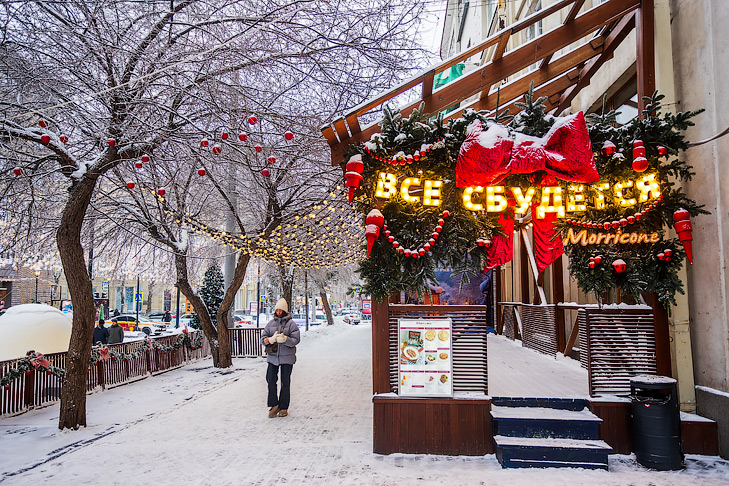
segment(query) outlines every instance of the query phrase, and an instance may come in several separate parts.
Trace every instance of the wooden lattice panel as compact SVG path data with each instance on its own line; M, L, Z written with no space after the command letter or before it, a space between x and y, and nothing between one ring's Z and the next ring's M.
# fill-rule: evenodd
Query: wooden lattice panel
M523 304L521 308L522 338L522 345L528 349L532 349L544 354L552 356L556 356L557 350L557 337L555 319L555 305L533 305Z
M585 308L578 310L577 324L579 329L579 339L580 359L580 363L583 368L588 369L588 346L586 328L586 319Z
M587 355L590 395L628 395L630 391L630 378L636 375L646 374L653 375L657 373L656 362L656 350L652 310L647 309L585 309L585 328L586 350L580 351Z
M398 338L397 334L399 318L439 317L450 318L452 323L453 388L455 392L472 391L488 393L487 344L487 335L486 331L488 306L454 306L396 305L390 304L389 309L389 355L390 387L393 392L397 392L398 366Z
M516 339L516 311L514 306L508 305L504 306L503 313L503 335L512 340Z

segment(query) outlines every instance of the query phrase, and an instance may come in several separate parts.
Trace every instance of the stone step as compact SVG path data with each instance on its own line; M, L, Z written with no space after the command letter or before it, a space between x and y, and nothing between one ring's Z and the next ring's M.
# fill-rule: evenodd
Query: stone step
M548 408L579 411L583 410L587 404L585 399L581 398L549 398L527 397L492 397L492 406L515 407L527 407Z
M494 423L494 435L517 437L550 438L599 439L599 426L603 420L596 416L586 408L578 411L562 409L530 407L513 407L493 406L491 412Z

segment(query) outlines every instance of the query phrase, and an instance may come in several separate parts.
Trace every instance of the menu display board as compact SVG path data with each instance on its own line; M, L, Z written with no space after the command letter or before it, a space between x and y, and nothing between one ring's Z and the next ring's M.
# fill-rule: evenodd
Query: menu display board
M398 321L398 391L400 396L438 397L449 397L453 396L452 369L452 321L448 318L425 318L421 319L403 318Z

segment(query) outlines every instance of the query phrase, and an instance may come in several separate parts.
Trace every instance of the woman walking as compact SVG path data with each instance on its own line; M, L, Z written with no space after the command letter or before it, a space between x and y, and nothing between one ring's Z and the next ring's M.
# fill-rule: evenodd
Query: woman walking
M300 341L300 333L298 327L288 312L288 306L286 300L281 297L276 304L273 319L268 323L262 332L262 343L267 345L267 356L268 366L266 378L268 386L268 394L269 418L287 417L290 400L290 381L293 365L296 361L296 346ZM280 368L281 374L281 387L280 394L277 393L277 382Z

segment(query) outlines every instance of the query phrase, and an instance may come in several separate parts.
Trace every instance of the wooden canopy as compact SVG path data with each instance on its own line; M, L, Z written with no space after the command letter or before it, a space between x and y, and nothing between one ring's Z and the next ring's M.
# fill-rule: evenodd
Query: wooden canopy
M653 0L609 0L587 11L577 14L586 0L560 0L505 28L472 47L444 61L385 93L354 108L321 129L331 149L333 165L343 163L343 153L348 145L367 140L379 130L379 120L362 128L359 118L376 109L393 98L420 85L421 97L399 111L407 117L421 102L425 102L425 113L434 114L460 103L458 109L449 113L448 118L460 116L465 109L492 110L496 108L497 92L496 87L500 85L499 96L500 109L509 108L512 114L519 110L513 104L528 90L530 83L534 81L535 95L548 97L548 110L558 113L569 107L576 95L589 84L591 78L611 56L632 30L636 27L637 89L640 111L643 106L642 96L652 94L654 90ZM514 35L550 17L557 18L566 12L564 20L554 29L509 50L509 41ZM482 59L478 68L433 91L434 77L448 68L478 55ZM514 76L538 62L538 67L501 85L502 81ZM477 95L477 99L464 106L462 102Z

